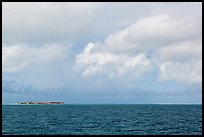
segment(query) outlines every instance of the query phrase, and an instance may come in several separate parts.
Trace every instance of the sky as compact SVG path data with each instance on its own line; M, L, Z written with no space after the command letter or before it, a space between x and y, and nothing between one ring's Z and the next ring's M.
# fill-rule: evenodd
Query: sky
M27 101L63 101L68 104L138 104L167 103L191 103L202 104L202 3L198 2L194 3L190 2L157 2L153 3L149 2L141 3L119 2L115 3L109 2L105 3L99 2L75 2L57 2L53 3L47 2L26 2L28 3L2 2L2 36L3 40L2 49L2 97L3 103L11 103Z

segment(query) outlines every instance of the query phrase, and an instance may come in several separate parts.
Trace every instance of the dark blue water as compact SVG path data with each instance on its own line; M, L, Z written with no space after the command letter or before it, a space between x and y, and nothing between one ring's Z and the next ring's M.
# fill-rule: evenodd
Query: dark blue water
M197 134L202 135L202 105L3 105L2 116L2 126L3 134L35 134L37 135L41 134L45 135L52 134L104 134L126 134L143 135L141 134L149 135L160 134L158 135L171 134L188 134L192 135Z

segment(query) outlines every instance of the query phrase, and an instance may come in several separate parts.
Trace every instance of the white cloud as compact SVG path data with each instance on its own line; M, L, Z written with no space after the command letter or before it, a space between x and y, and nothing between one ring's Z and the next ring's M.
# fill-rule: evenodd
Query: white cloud
M45 3L41 2L27 3L8 3L4 2L2 8L3 61L3 79L10 81L15 80L19 83L30 83L36 89L40 91L49 88L55 88L56 96L58 91L66 93L65 97L73 97L71 94L75 92L83 98L88 93L88 101L91 94L97 95L100 99L107 101L107 96L111 100L116 95L121 97L126 95L131 96L126 100L139 100L138 103L145 102L152 99L156 93L161 103L161 95L167 95L162 99L168 102L177 97L175 102L185 98L183 95L188 96L189 100L196 100L200 103L200 97L203 87L197 84L202 82L202 43L202 24L202 3L177 2L137 3L119 3L78 3L71 2ZM170 100L168 94L176 95ZM69 58L64 57L69 49ZM199 98L192 99L198 92ZM66 86L67 90L58 88ZM58 43L58 46L53 46L53 43ZM72 67L78 73L73 73ZM22 90L17 85L16 89ZM40 47L32 47L37 44ZM67 45L67 48L59 45ZM176 96L181 93L183 96ZM157 78L162 81L157 82ZM149 98L144 98L147 94ZM118 98L119 103L122 101ZM28 88L24 90L30 91Z
M128 54L133 53L147 52L147 51L162 47L168 44L182 41L186 39L194 39L201 35L201 28L198 21L194 18L191 16L180 17L174 16L167 14L161 14L159 15L151 16L142 18L135 23L124 29L120 31L110 34L105 40L103 44L98 44L101 46L98 46L99 50L108 51L110 51L116 53L123 53L127 52Z
M190 60L198 60L202 58L202 41L200 38L199 40L189 41L183 41L180 43L176 44L168 45L159 49L157 52L157 54L159 54L161 62L162 61L169 61L182 62L186 62Z
M41 47L32 47L25 45L17 45L7 46L3 46L2 51L2 58L3 72L15 72L19 71L32 64L45 64L62 58L65 57L66 54L68 50L67 47L61 45L55 44L51 45L45 45Z
M193 61L185 63L170 62L166 62L162 63L159 67L160 71L160 77L159 75L160 80L168 81L169 80L174 80L187 83L190 84L194 84L198 83L201 84L202 80L202 60L197 60L199 61Z
M162 48L157 51L155 58L155 59L158 64L160 72L159 79L163 81L174 80L191 84L197 83L201 84L202 80L202 42L201 40L197 40L195 41L185 41L175 45L170 45Z
M76 56L76 65L80 67L81 70L82 68L82 76L87 76L96 74L101 73L109 77L109 78L116 77L126 76L138 78L147 73L150 71L152 66L150 62L146 57L145 55L141 53L141 54L135 56L131 56L120 54L116 54L101 52L94 52L91 50L97 46L92 43L89 43L82 53Z
M124 29L117 32L111 34L102 42L91 43L86 46L82 54L77 55L76 61L76 65L80 66L82 70L82 75L86 76L98 74L105 74L110 77L124 76L128 74L130 76L135 78L140 77L151 70L152 64L156 65L160 72L159 79L163 81L170 80L174 80L187 83L200 83L202 80L202 64L202 52L201 29L200 22L191 16L174 16L167 14L162 14L158 15L152 16L142 18L135 23ZM150 53L150 52L154 53L148 59L147 57Z
M167 14L163 14L154 16L146 17L145 17L141 19L136 23L132 25L128 28L128 33L127 38L134 42L142 41L146 40L150 40L153 42L157 42L154 40L158 40L158 38L161 42L161 39L170 40L174 39L173 40L186 38L191 37L200 31L201 33L199 26L196 26L196 22L194 21L193 17L180 17L174 16Z
M28 46L34 44L55 43L72 43L76 42L78 45L74 49L73 53L77 52L84 41L99 41L86 46L83 52L76 56L76 65L80 70L81 74L84 76L103 74L109 77L120 77L124 76L139 77L150 71L154 59L156 67L160 70L160 79L167 80L175 80L187 82L186 77L193 77L191 81L202 81L199 75L202 74L200 63L202 64L201 53L202 46L194 46L199 44L199 42L194 42L202 36L202 3L111 3L23 3L3 3L2 25L3 31L3 44L8 45L13 45L9 47L3 45L3 72L15 72L33 64L38 64L52 61L65 54L66 49L62 46L56 47L50 46L49 48L45 46L37 48ZM183 65L190 68L185 71L179 69ZM26 46L20 45L15 45L17 43L26 43ZM173 72L179 73L178 77L172 75ZM50 53L49 58L45 53ZM154 55L150 55L153 51ZM194 78L200 80L193 80Z
M179 15L176 23L178 31L182 29L182 27L179 27L184 21L178 18L183 18L184 15L192 16L199 20L200 15L202 15L202 4L182 3L136 3L111 3L75 2L60 2L56 3L48 2L33 2L29 3L23 2L19 3L13 2L3 2L2 11L2 18L3 40L4 44L27 43L41 43L64 42L74 42L80 39L94 37L97 39L103 38L115 30L119 30L130 25L135 23L138 19L145 22L148 20L153 23L149 23L148 26L151 27L151 24L155 25L151 18L147 19L142 19L143 17L161 14L164 13L169 13L175 15ZM157 22L163 26L168 25L170 20L166 19L163 23L158 18ZM186 30L193 28L188 26L190 22L185 22L184 27L187 26ZM145 30L150 29L146 26L145 28L140 28ZM143 33L143 31L137 32L139 35ZM139 23L134 27L138 26L139 28ZM168 28L172 28L169 25ZM155 27L156 30L159 27ZM184 20L188 20L187 18Z

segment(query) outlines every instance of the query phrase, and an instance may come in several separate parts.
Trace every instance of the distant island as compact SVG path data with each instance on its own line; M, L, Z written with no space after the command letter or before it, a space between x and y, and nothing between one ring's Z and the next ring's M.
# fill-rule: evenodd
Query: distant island
M15 104L29 104L27 105L32 104L64 104L64 102L34 102L30 101L32 102L18 102Z

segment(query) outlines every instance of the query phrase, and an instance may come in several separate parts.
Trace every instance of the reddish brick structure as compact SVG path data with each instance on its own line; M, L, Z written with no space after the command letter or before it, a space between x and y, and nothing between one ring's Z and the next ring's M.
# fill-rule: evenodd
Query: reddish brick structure
M32 102L19 102L16 104L64 104L64 102L34 102L30 101Z

